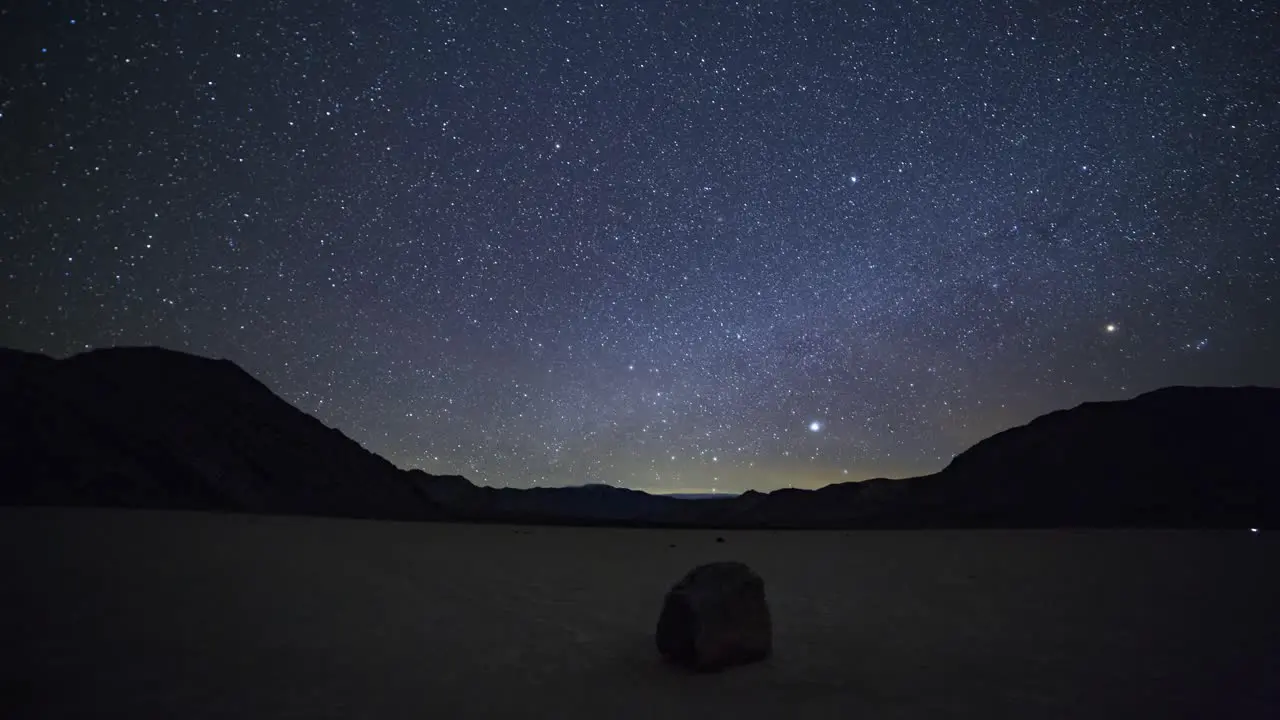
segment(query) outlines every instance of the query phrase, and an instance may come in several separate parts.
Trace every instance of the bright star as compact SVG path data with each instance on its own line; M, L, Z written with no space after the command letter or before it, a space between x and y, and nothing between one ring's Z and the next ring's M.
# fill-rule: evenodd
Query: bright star
M1110 333L1114 333L1118 331L1118 326L1113 323L1108 323L1104 328L1105 332Z
M821 422L817 420L809 422L808 429L812 432L819 432L823 426Z

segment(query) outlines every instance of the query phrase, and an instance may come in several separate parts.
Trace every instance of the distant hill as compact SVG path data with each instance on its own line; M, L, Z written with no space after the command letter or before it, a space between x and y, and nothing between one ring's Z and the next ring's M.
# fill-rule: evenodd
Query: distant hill
M663 496L673 498L695 500L719 500L737 497L738 493L664 493Z
M0 504L80 505L166 508L420 520L663 526L766 527L770 528L1143 526L1148 527L1280 527L1280 388L1167 388L1122 401L1086 404L1047 415L984 440L955 458L943 471L926 477L837 484L814 490L784 490L691 500L599 485L526 489L478 487L462 477L401 470L282 400L234 364L156 348L121 348L93 351L61 360L0 348Z
M1168 387L1122 401L1086 403L1073 409L1057 411L985 439L956 457L943 471L929 476L899 480L881 479L833 485L812 491L784 490L768 494L746 493L726 519L735 524L781 527L831 526L836 527L1280 527L1280 388Z
M415 519L440 519L445 513L396 467L277 397L265 386L233 364L155 348L119 348L92 351L63 360L0 349L0 502L7 504L80 505L199 509L267 513Z

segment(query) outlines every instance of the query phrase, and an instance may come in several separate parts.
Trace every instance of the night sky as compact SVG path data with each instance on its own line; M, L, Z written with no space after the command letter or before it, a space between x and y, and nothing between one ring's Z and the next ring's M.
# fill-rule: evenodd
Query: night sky
M936 471L972 442L1048 411L1090 400L1120 399L1167 384L1280 384L1280 19L1272 2L1065 3L631 3L311 2L32 2L0 9L0 345L63 356L99 346L151 344L234 360L286 399L399 465L517 487L602 482L655 491L767 489Z

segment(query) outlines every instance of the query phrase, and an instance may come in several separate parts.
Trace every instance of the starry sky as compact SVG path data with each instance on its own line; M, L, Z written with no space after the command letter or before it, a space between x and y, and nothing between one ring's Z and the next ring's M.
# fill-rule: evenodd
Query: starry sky
M935 472L971 443L1047 411L1176 384L1280 384L1280 18L1271 2L1126 3L550 2L359 1L31 2L0 8L0 345L62 356L101 346L151 344L234 360L292 403L401 466L516 487L601 482L658 492L763 489Z

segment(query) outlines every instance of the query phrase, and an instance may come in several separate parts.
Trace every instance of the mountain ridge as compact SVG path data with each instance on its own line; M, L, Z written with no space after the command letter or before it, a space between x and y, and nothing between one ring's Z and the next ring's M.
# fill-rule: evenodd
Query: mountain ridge
M0 467L6 477L0 485L0 501L10 504L103 505L406 519L439 519L445 514L391 463L359 446L340 432L297 410L234 363L149 347L99 349L58 360L6 353L0 364ZM358 486L353 477L369 480Z
M695 500L603 485L520 489L477 486L464 477L403 470L275 395L266 385L233 363L154 347L96 349L61 359L0 347L0 504L96 505L395 519L687 527L768 528L1149 526L1162 527L1275 527L1280 513L1280 458L1269 439L1280 427L1280 388L1168 386L1124 400L1090 402L1045 414L973 444L935 474L896 480L877 478L807 490L785 489Z

